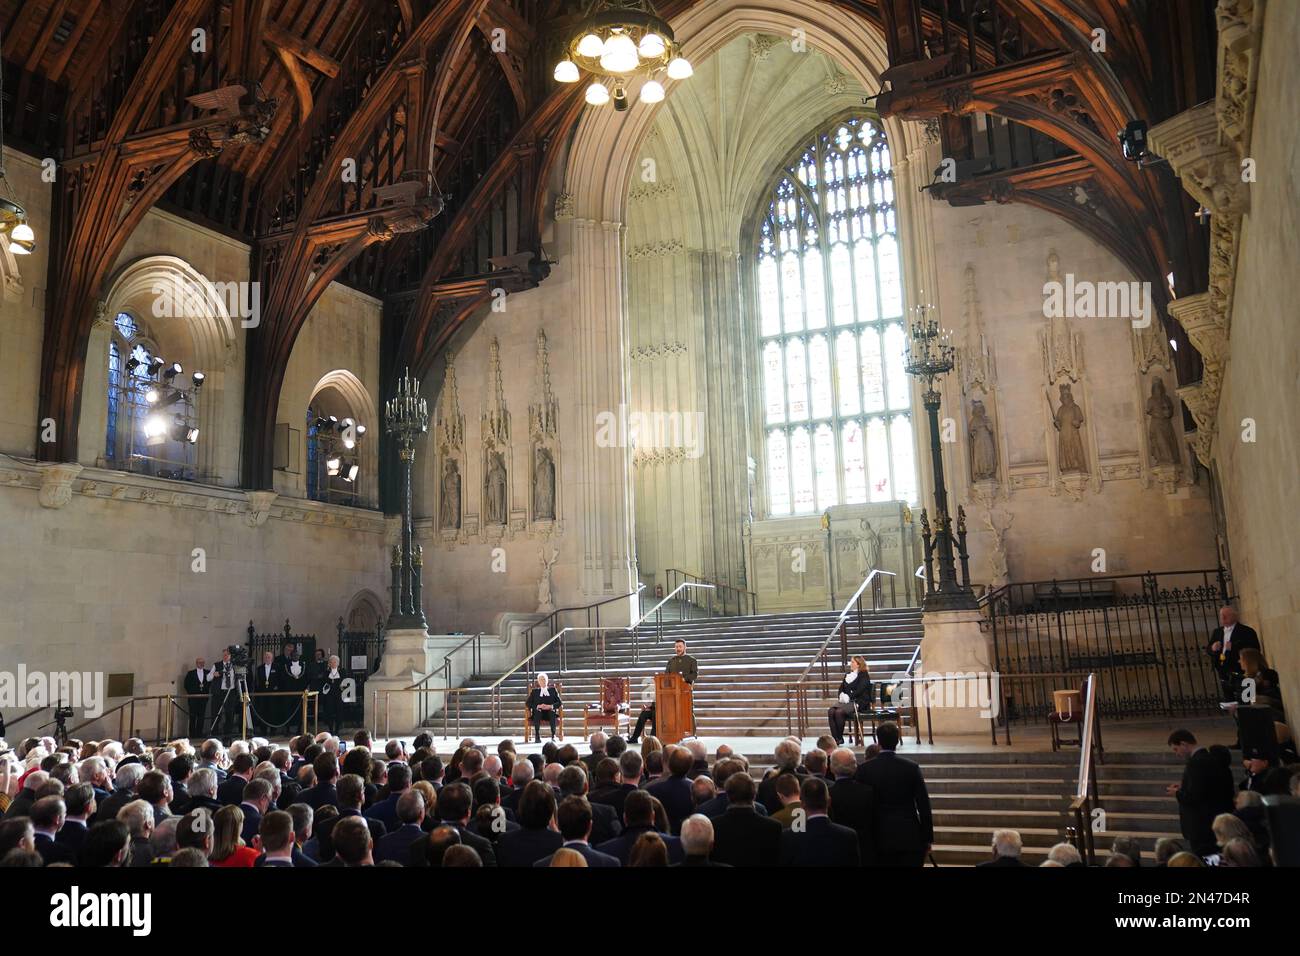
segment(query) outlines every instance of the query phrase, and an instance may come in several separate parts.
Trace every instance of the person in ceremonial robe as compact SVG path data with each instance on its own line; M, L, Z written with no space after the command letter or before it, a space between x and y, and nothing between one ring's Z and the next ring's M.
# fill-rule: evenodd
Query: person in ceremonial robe
M829 727L837 745L844 745L844 729L848 721L859 711L870 708L873 697L873 688L869 675L866 660L860 656L854 656L850 662L850 669L843 679L837 693L837 702L828 711Z
M543 721L548 722L550 729L550 736L553 741L556 735L556 723L558 714L563 707L558 692L549 685L549 676L544 673L538 673L536 685L530 692L526 704L535 733L535 742L540 743L540 726Z

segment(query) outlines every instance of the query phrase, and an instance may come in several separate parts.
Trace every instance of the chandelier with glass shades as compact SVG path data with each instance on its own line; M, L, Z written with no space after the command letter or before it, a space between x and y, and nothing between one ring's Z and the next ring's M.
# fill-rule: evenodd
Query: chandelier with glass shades
M567 46L567 56L554 68L554 78L561 83L577 83L583 70L595 77L586 90L586 102L596 107L612 102L617 111L629 109L627 86L633 78L645 78L638 95L642 103L659 103L665 98L665 89L658 77L662 72L671 80L684 80L693 74L693 67L682 55L671 28L656 12L650 0L593 0ZM612 80L613 94L604 80Z
M35 234L27 219L26 209L15 199L11 198L13 191L4 173L4 157L3 134L4 125L3 108L3 97L0 95L0 242L5 243L10 253L14 255L29 255L36 249ZM0 74L0 89L3 89L3 78Z

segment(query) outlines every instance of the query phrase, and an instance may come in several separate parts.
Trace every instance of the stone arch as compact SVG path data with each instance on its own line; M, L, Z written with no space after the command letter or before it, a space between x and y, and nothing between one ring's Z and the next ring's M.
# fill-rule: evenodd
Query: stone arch
M197 399L200 434L195 463L199 478L218 482L218 462L224 449L227 373L237 365L240 335L221 290L187 261L172 255L153 255L132 260L121 267L108 282L91 335L88 354L98 359L87 364L79 442L84 464L94 464L102 448L107 412L107 354L114 318L123 311L136 317L165 358L206 374L206 381Z
M348 603L347 611L343 618L345 630L353 632L371 632L384 624L386 617L383 600L372 590L367 588L357 592Z
M864 89L878 90L880 73L889 66L885 36L865 20L837 7L825 6L815 20L808 17L807 4L789 0L705 0L673 20L672 26L687 58L700 63L738 37L752 32L791 37L796 29L804 32L809 46L823 52ZM661 104L652 109L640 107L626 113L597 109L588 110L578 125L566 164L565 189L573 198L574 218L619 224L625 221L628 185L641 143L665 107ZM886 135L900 147L896 152L901 157L920 144L921 134L917 125L885 120ZM808 123L807 114L785 117L783 128L769 131L773 142L793 142Z
M311 389L307 407L313 407L322 393L333 392L339 396L347 408L347 414L366 427L367 431L358 445L358 462L361 467L362 494L355 500L358 507L372 506L378 499L378 454L381 431L381 424L375 404L369 392L356 374L347 369L334 369L322 376ZM305 468L307 459L306 450L307 435L304 429L302 459ZM306 411L304 407L300 410L299 421Z

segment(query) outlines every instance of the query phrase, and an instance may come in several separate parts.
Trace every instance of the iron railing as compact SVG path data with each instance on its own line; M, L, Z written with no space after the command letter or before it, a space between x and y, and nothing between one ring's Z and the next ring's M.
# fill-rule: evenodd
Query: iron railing
M1205 645L1217 621L1217 610L1230 599L1228 572L1221 568L1009 584L992 592L983 600L992 634L996 672L1004 677L1056 673L1097 674L1098 711L1108 717L1191 716L1216 713L1220 690ZM1006 722L1044 719L1052 708L1051 685L1040 681L1020 682L1003 701L1002 717Z

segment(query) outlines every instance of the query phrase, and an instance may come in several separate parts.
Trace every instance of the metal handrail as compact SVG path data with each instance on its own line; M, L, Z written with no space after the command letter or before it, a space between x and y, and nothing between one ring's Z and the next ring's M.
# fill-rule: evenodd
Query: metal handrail
M451 661L454 655L472 642L475 644L471 656L471 664L470 677L476 677L479 673L482 665L481 646L482 632L478 632L462 642L444 656L444 666L446 673L447 685L451 687L452 677Z
M1077 846L1087 865L1095 864L1095 847L1092 823L1092 808L1100 803L1096 786L1093 745L1096 728L1096 673L1089 673L1086 686L1083 725L1081 729L1080 761L1076 794L1069 807L1075 818L1075 833Z
M533 630L544 625L553 626L557 621L560 614L576 611L587 611L590 619L590 611L597 610L597 626L599 622L599 607L629 598L638 596L645 586L639 582L634 591L612 597L587 605L566 607L554 610L547 617L528 626L522 633L525 643L531 646Z
M670 568L665 570L665 576L670 584L674 574L682 577L684 582L710 585L717 590L731 592L749 599L749 614L757 614L757 596L756 592L736 586L713 581L704 577L678 568ZM744 601L738 598L737 603L738 612L743 615ZM712 602L709 609L712 617ZM724 601L724 616L725 614L725 599Z
M813 668L825 653L831 642L837 635L849 612L859 600L866 589L877 575L884 574L895 576L894 572L872 569L846 604L840 614L834 626L814 656L795 683L802 684Z
M569 632L596 632L601 645L599 653L603 663L603 635L610 631L631 632L635 638L641 625L653 615L657 614L663 606L679 592L689 588L710 589L711 585L684 583L629 626L610 628L595 626L571 626L563 628L505 672L494 682L481 690L491 694L492 729L494 733L500 722L500 688L507 680L533 661L553 644L560 642ZM558 673L563 675L565 668L564 649L560 643L561 657ZM637 649L634 643L634 660L637 656ZM639 592L645 585L640 585L635 593ZM658 626L663 627L660 620Z

